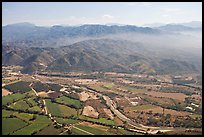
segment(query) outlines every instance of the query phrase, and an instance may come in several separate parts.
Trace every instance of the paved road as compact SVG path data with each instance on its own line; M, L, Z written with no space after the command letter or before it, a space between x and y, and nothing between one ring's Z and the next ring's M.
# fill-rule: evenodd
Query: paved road
M116 109L114 101L112 100L107 96L97 92L93 90L87 89L86 87L82 87L82 89L83 89L96 94L104 98L105 101L106 99L106 104L108 105L115 115L117 115L122 121L126 121L128 125L132 126L133 127L135 128L130 130L134 131L133 130L140 133L144 133L155 134L159 131L164 132L168 132L166 131L168 130L165 130L159 127L153 127L145 126L141 124L136 123L130 119L126 117L126 116ZM169 129L168 131L171 131L174 129Z

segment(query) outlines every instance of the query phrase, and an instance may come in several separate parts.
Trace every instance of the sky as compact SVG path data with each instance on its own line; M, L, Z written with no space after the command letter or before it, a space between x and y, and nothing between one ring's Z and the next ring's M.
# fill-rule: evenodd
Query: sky
M127 24L141 26L145 24L158 23L180 23L194 21L202 21L202 2L2 2L2 25L4 26L10 24L18 23L23 22L29 22L39 26L65 25L93 24L103 24L112 23Z

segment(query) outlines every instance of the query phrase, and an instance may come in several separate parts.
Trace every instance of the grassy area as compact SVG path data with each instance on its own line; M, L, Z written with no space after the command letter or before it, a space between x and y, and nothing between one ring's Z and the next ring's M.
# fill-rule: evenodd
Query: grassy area
M75 109L62 105L58 105L59 108L61 113L61 116L76 116L77 115L77 111Z
M13 112L13 115L20 119L25 121L28 122L29 122L29 120L33 118L34 114L24 113L15 112L14 114Z
M36 95L32 89L31 91L23 93L26 95L24 96L31 97L36 97Z
M28 109L29 111L38 112L42 112L41 108L39 106L36 106L32 107Z
M13 111L4 110L3 108L2 113L2 117L9 117L15 112Z
M31 97L33 98L28 98L30 99L26 100L27 104L29 104L31 106L36 106L38 104L35 100L36 97Z
M106 85L102 85L101 87L107 89L113 89L111 88L115 85L113 84L104 84Z
M30 108L28 104L25 102L27 101L22 100L18 101L8 106L11 108L18 110L25 110Z
M27 125L27 123L17 118L3 118L2 120L3 121L1 122L5 124L2 124L2 133L3 135L7 135L12 133L17 130Z
M68 119L60 118L56 118L56 121L62 124L72 124L80 122L78 121L80 120Z
M46 101L46 104L48 111L49 112L53 115L57 116L61 116L61 114L60 110L58 106L58 104L54 103L53 103L48 99L44 100Z
M71 130L73 136L74 135L91 135L87 133L73 127Z
M92 122L96 122L101 123L107 125L115 125L113 120L108 120L104 118L101 118L101 117L98 119L91 118L86 116L80 115L79 114L79 118L82 120L86 120Z
M26 92L31 91L31 88L29 86L30 82L19 81L15 83L14 83L4 86L4 88L9 90L10 91L15 93L16 92Z
M142 89L129 86L121 86L120 88L131 92L138 93L143 93L147 91L146 89Z
M59 97L61 98L56 98L56 102L65 104L71 106L75 107L76 108L81 108L82 106L80 101L78 100L72 99L68 97L64 96Z
M45 128L41 131L35 134L36 135L58 135L64 130L62 129L58 129L56 128L52 125L49 126Z
M26 95L19 93L15 93L17 94L13 94L2 97L2 105L7 105L7 103L11 103L15 101L19 100L26 97L24 96Z
M24 128L21 129L13 133L13 135L30 135L36 133L42 129L46 127L50 124L51 124L51 120L47 117L45 116L37 115L36 119L32 122L33 123L29 125Z
M107 135L107 133L105 131L95 128L89 126L81 125L74 125L77 127L84 130L96 135Z
M75 109L62 105L56 103L52 103L49 99L46 99L46 105L48 109L48 110L52 115L59 116L66 116L77 115L77 111Z

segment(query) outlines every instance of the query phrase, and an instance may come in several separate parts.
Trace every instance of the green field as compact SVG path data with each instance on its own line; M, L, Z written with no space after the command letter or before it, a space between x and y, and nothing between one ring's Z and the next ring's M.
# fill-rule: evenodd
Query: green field
M20 119L25 121L28 122L29 122L29 120L33 118L34 114L24 113L15 112L14 114L13 112L13 115Z
M41 108L39 106L36 106L32 107L28 109L29 111L38 112L42 112Z
M33 123L29 125L24 128L21 129L13 133L13 135L30 135L36 133L42 129L46 127L50 124L51 124L51 121L48 117L40 115L37 115L36 119L32 122Z
M55 126L51 125L49 126L44 128L44 129L34 135L58 135L65 129L58 129L53 127Z
M30 108L28 104L25 102L27 101L21 100L19 101L18 101L10 105L9 106L9 107L14 109L17 110L25 110Z
M8 89L10 91L15 93L16 92L26 92L31 91L31 88L29 86L30 82L19 81L15 83L14 83L4 86L4 88Z
M74 124L79 122L79 120L69 119L60 118L56 118L56 121L62 124Z
M106 135L108 134L104 131L97 128L95 128L83 125L74 125L77 127L84 130L96 135Z
M107 89L113 89L111 88L115 85L113 84L104 84L106 85L102 85L101 87Z
M46 91L52 90L53 91L58 91L63 87L57 84L47 83L35 82L32 86L37 92Z
M86 120L92 122L96 122L107 125L115 125L113 120L108 120L104 118L101 118L101 117L98 119L87 117L88 116L79 115L79 119L84 120Z
M2 113L2 117L9 117L15 112L13 111L4 110L3 108Z
M12 133L17 130L27 125L28 124L23 121L17 118L3 118L2 121L2 133L3 135L7 135Z
M68 116L77 115L77 111L75 109L62 105L56 103L52 103L49 99L46 99L46 105L48 109L48 110L52 115L57 116Z
M35 101L36 97L31 97L33 98L28 98L30 99L26 100L27 104L30 104L28 105L32 107L37 105L38 103Z
M59 97L61 98L56 98L56 102L65 104L71 106L75 107L76 108L81 108L82 106L80 101L78 100L72 99L68 97L64 96Z
M24 96L26 95L19 93L15 93L17 94L13 94L2 97L2 105L7 105L7 103L11 103L15 101L19 100L26 97Z
M73 136L74 135L91 135L87 133L73 127L71 130Z
M138 93L143 93L147 91L146 89L142 89L130 86L121 86L120 88L131 92Z

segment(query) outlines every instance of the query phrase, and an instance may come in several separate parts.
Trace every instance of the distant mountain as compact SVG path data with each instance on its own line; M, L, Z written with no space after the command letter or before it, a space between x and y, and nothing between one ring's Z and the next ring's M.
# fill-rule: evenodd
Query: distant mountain
M200 21L191 21L193 22L182 23L180 24L188 27L197 28L202 28L202 22Z
M189 61L185 60L181 60L177 59L180 55L173 54L171 58L157 56L153 56L153 51L149 50L148 47L144 47L141 43L132 42L125 40L100 39L96 40L87 40L75 43L75 44L57 48L43 48L15 47L3 46L2 55L2 65L19 65L23 66L22 73L32 73L36 71L44 71L42 70L51 71L65 72L74 71L113 71L117 72L140 73L172 73L186 71L196 72L197 71L201 71L201 67L194 62ZM194 56L190 57L194 59Z
M49 41L55 39L55 42L57 38L68 37L72 38L79 37L95 37L110 34L126 33L131 32L141 33L152 34L159 33L159 30L157 30L147 27L140 27L129 25L122 26L118 26L114 25L115 26L99 25L92 25L72 26L63 26L57 25L50 27L42 27L36 26L32 24L26 23L21 23L17 24L9 25L2 27L2 42L5 43L19 43L19 45L25 44L29 44L31 42L37 42L41 43L41 41Z
M157 23L145 24L141 26L148 27L154 28L163 26L168 25L182 25L187 27L196 28L202 28L202 22L200 21L190 21L192 22L180 23L167 23L169 24L161 23Z
M153 23L149 24L145 24L141 26L148 27L152 27L150 28L158 27L166 25L165 23Z
M188 27L183 25L177 24L168 24L164 26L156 27L156 29L157 29L165 31L171 31L169 32L174 31L179 31L177 32L182 31L194 31L201 30L201 28L196 28Z
M202 54L200 49L202 44L200 36L200 28L187 27L183 25L171 24L154 28L146 27L139 27L131 25L117 26L119 25L93 25L87 24L79 26L67 26L55 25L51 27L41 27L28 23L19 23L2 27L2 65L19 65L23 66L22 73L32 73L36 71L58 71L62 72L67 71L109 71L135 73L149 73L153 74L182 72L201 72L202 68L201 58ZM184 32L187 34L178 33L176 32Z

